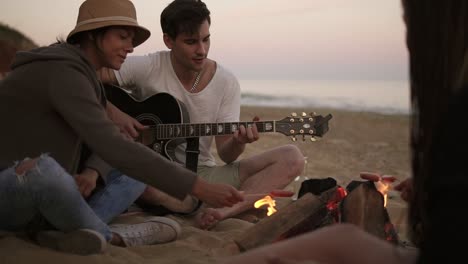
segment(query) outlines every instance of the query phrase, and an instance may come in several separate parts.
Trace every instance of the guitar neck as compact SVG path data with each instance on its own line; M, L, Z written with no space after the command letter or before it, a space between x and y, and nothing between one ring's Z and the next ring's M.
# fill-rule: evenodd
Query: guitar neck
M239 122L217 123L195 123L167 124L158 124L156 127L156 137L159 139L188 138L195 137L210 136L227 135L232 134L239 129L242 124L245 127L251 127L255 123L256 126L259 133L271 132L275 132L275 121L258 121L254 122Z

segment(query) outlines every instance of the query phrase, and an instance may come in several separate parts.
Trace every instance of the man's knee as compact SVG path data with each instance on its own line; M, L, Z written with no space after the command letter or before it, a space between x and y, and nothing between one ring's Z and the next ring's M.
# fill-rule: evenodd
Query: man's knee
M38 156L37 158L24 160L17 165L15 169L15 171L16 175L20 176L24 175L24 174L37 166L37 162L39 158Z
M300 174L303 170L305 166L305 158L301 151L297 146L290 144L283 146L283 148L282 152L284 153L284 157L288 157L284 159L287 163L287 166L290 172L291 172L291 176L296 176Z

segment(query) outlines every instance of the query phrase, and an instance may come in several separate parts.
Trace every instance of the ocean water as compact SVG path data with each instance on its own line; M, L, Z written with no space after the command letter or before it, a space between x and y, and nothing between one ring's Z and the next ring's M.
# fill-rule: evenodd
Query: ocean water
M317 108L327 108L354 111L365 111L389 114L409 114L410 110L409 93L409 88L408 81L404 80L393 81L369 80L240 80L241 90L242 96L241 101L241 105L284 107L297 107L310 109Z

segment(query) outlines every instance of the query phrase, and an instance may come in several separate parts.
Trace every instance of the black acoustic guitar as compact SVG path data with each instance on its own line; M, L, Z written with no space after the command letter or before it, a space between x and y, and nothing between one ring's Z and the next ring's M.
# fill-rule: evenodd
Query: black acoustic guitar
M254 121L244 122L212 123L190 123L189 115L183 103L178 100L168 93L158 93L142 101L135 100L131 94L116 86L110 85L104 85L108 100L124 112L138 120L139 122L148 127L148 129L140 133L140 136L137 140L157 152L169 159L183 164L185 163L175 158L175 148L189 138L196 138L206 136L228 135L233 133L238 130L241 125L248 127L253 125ZM304 140L306 136L310 136L313 141L316 137L321 137L329 130L328 122L332 117L331 113L324 117L320 115L314 114L299 116L294 114L278 121L255 121L259 133L276 132L289 136L295 141L297 136L302 136Z

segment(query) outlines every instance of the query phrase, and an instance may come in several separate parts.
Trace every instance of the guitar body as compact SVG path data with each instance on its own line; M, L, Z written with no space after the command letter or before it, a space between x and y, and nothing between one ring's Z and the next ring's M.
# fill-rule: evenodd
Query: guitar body
M168 93L158 93L147 98L141 101L136 100L127 92L119 87L110 85L104 85L108 100L121 110L133 117L149 128L140 132L140 136L137 140L170 160L183 164L195 171L196 171L196 165L192 160L197 161L197 158L192 158L183 162L177 159L175 155L175 150L178 145L187 141L187 156L194 157L194 153L198 154L198 137L209 136L230 135L238 131L240 126L249 127L255 125L259 133L274 132L278 132L292 137L293 141L297 140L295 136L300 136L304 141L306 136L310 136L312 141L315 141L317 137L321 137L329 130L328 122L332 117L331 113L324 117L311 112L308 116L305 112L300 116L294 113L278 121L261 121L212 123L197 123L191 124L189 118L189 114L184 104Z
M189 123L189 114L182 102L181 102L168 93L159 93L139 102L131 96L128 92L118 87L110 85L104 85L107 99L122 111L133 117L145 126L154 126L160 124ZM175 161L181 164L186 164L175 157L175 148L180 144L187 141L179 138L166 140L168 139L161 140L153 136L149 142L144 142L145 145L160 154L172 161Z
M138 141L172 161L174 161L196 172L198 158L198 138L202 136L207 136L228 135L233 133L238 130L241 125L245 127L253 126L254 122L203 123L197 124L190 124L189 115L184 104L168 93L159 93L149 97L141 101L136 100L127 92L119 87L110 85L104 85L107 99L122 111L133 117L141 123L149 128L141 132ZM318 115L312 115L309 117L299 117L293 115L285 118L279 121L256 121L255 124L259 133L266 132L279 132L285 135L292 136L301 135L305 139L305 135L316 136L321 136L328 131L328 122L331 118L331 114L325 117ZM164 215L168 213L175 213L161 205L146 204L140 201L140 205L143 209L156 215ZM183 142L187 142L187 149L186 162L179 161L175 155L175 150L177 146ZM200 202L195 210L202 204Z

